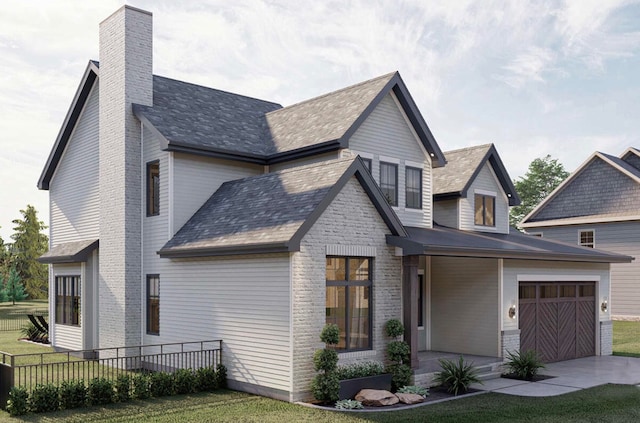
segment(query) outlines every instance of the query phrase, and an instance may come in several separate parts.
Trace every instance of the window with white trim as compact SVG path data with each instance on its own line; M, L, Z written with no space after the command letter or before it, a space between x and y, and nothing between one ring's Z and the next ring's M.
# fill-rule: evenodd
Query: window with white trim
M56 298L55 311L55 320L56 324L76 326L80 326L81 297L80 276L55 276L55 283Z
M391 206L398 206L398 165L393 163L384 162L380 161L380 187L385 197Z
M585 230L583 231L579 231L579 245L584 247L595 248L595 234L593 230Z

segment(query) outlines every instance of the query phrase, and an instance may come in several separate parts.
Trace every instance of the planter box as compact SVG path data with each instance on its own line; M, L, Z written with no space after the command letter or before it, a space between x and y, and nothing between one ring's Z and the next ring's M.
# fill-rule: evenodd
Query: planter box
M361 389L373 389L390 391L392 375L390 374L384 374L380 375L359 378L342 380L340 383L339 399L352 399Z

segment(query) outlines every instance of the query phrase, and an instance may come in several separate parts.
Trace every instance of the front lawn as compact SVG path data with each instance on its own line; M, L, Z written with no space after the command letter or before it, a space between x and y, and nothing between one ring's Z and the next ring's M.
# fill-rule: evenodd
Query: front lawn
M314 409L256 396L232 391L171 397L91 408L45 414L21 416L20 421L31 422L184 422L214 421L219 422L346 422L516 422L527 421L544 422L580 422L587 421L610 422L636 422L640 420L640 389L634 386L606 385L560 396L541 398L520 397L491 393L397 412L343 413ZM0 423L17 422L4 412L0 412Z
M636 357L640 357L640 322L634 321L613 321L613 354L616 355Z

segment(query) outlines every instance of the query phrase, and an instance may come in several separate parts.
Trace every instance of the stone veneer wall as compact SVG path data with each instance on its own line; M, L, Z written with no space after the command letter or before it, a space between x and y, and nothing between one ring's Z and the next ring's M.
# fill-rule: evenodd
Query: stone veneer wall
M324 348L318 337L325 324L326 284L326 258L327 254L340 255L368 255L375 251L371 307L373 307L373 350L340 354L340 364L362 360L384 361L386 344L388 340L384 334L383 327L387 320L394 318L402 319L401 283L401 257L395 257L395 249L387 245L385 237L390 231L372 204L357 179L353 176L302 240L299 252L292 254L292 316L293 332L292 391L291 402L310 398L310 383L316 373L313 367L313 356L315 349Z
M520 329L514 330L507 330L501 332L502 357L505 361L508 357L507 352L512 352L519 351L520 347Z
M613 329L613 321L601 321L600 324L600 355L612 355Z
M141 152L141 125L132 112L132 102L152 106L152 17L150 13L128 6L123 6L100 24L99 145L100 243L99 280L99 347L108 347L140 344L142 319L141 245L142 185Z

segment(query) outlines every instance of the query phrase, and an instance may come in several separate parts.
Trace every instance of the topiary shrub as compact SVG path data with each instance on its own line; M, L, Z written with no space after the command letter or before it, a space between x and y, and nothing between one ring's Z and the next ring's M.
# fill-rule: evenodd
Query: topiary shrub
M7 412L12 416L18 416L26 414L29 410L29 394L26 388L20 387L12 387L9 393L9 397L6 408Z
M407 343L399 339L404 333L404 328L402 323L396 319L391 319L385 325L385 333L390 337L394 339L387 344L387 359L391 362L387 368L387 371L392 374L392 392L396 392L401 387L411 384L411 378L413 374L411 367L408 365L410 358L410 348Z
M150 377L150 388L152 397L157 397L168 396L173 394L173 375L169 373L161 372L153 372Z
M105 378L95 378L89 381L87 389L87 401L89 405L102 405L112 403L114 400L114 388L113 383L109 380Z
M173 380L174 384L173 390L177 394L187 394L195 392L196 388L196 377L191 369L179 369L175 372Z
M131 399L132 395L132 377L126 374L120 374L115 383L115 401L120 403L127 402Z
M439 359L442 371L437 373L434 379L435 382L445 387L449 393L452 393L457 396L459 392L467 392L471 383L483 383L477 376L477 371L473 365L473 363L466 363L461 355L457 363L449 360Z
M72 409L84 406L86 402L87 390L83 380L71 380L62 382L62 383L59 389L59 401L61 409Z
M511 352L507 351L508 360L506 364L510 371L510 373L519 378L530 381L537 375L540 369L545 368L545 366L539 357L538 353L534 350L528 350L524 352L515 351L517 352Z
M336 373L339 380L343 380L373 376L380 375L385 373L384 365L382 363L374 361L364 361L341 366L337 366Z
M212 391L216 389L218 384L217 373L214 367L205 367L197 369L195 377L196 377L196 382L197 390L203 392L207 392ZM225 377L226 375L226 369L225 371ZM226 383L226 376L225 381Z
M227 369L223 364L219 364L216 366L215 377L216 385L214 389L226 389L227 387Z
M338 400L340 387L338 376L336 374L336 370L338 359L337 352L333 349L328 348L328 346L333 346L337 345L339 341L339 329L337 325L333 324L326 324L320 335L321 341L328 345L325 349L315 351L313 359L315 371L321 372L312 379L311 389L315 399L323 403L330 403Z
M48 384L44 385L36 385L29 398L29 410L36 413L41 413L55 411L59 409L59 396L58 387L52 384Z
M136 375L133 379L133 388L132 397L136 399L147 399L151 397L150 384L150 378L148 373L141 373Z

